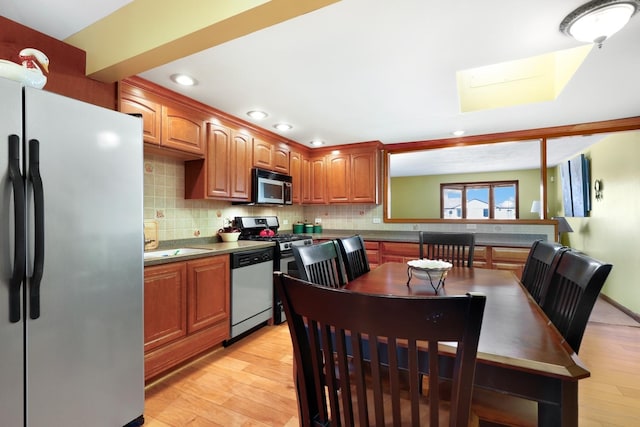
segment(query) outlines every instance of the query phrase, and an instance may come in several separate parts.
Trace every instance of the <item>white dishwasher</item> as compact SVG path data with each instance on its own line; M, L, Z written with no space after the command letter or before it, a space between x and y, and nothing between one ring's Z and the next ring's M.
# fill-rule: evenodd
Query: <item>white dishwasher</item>
M227 341L228 345L236 338L267 322L272 318L273 296L273 247L231 253L231 340Z

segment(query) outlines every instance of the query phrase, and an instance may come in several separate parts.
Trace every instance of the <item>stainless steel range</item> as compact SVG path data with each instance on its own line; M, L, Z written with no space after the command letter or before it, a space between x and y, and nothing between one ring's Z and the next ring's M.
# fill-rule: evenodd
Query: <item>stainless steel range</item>
M255 240L272 241L276 242L274 253L274 271L281 271L285 273L293 273L292 269L295 268L295 261L293 256L292 247L297 246L313 245L313 240L311 235L277 233L280 226L277 216L249 216L245 217L235 217L235 226L241 230L240 240ZM285 318L280 298L274 290L274 323L277 324L284 322Z

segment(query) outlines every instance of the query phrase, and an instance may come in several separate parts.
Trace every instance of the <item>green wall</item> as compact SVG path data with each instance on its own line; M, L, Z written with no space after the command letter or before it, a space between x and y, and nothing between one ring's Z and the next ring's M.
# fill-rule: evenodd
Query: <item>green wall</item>
M536 219L537 215L530 212L533 200L540 200L540 170L522 170L502 172L488 172L468 174L457 174L391 178L391 218L440 218L440 183L448 183L487 181L496 181L519 180L519 207L520 219ZM548 172L548 180L555 181L555 169ZM556 190L554 185L547 190L552 193L551 199L556 199Z
M640 264L640 251L633 250L633 245L640 240L640 202L637 191L640 187L640 131L630 131L615 134L607 137L589 148L584 153L591 161L591 210L589 216L584 218L570 217L566 219L574 231L563 236L564 243L595 258L613 264L613 268L602 291L607 296L636 314L640 313L640 278L636 269ZM602 200L596 200L593 193L593 182L597 179L602 181ZM556 215L561 216L563 211L562 201L558 199ZM556 192L561 195L560 182L556 182Z

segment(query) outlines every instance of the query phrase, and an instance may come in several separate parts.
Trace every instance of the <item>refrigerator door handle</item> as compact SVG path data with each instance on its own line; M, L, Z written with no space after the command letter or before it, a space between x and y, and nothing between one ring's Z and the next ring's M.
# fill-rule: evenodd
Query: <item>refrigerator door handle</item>
M25 225L26 221L25 214L25 194L23 177L20 170L20 138L16 135L10 135L8 143L9 147L9 154L8 163L9 169L8 174L12 183L14 200L14 221L15 225L14 248L14 264L9 289L9 310L10 322L15 323L19 322L21 318L21 299L20 290L25 274L26 261L25 234Z
M43 274L44 258L44 201L43 186L39 168L39 141L32 138L29 142L29 179L33 185L34 203L34 224L35 228L34 249L34 268L32 277L30 281L29 298L29 311L31 319L37 319L40 315L40 285Z

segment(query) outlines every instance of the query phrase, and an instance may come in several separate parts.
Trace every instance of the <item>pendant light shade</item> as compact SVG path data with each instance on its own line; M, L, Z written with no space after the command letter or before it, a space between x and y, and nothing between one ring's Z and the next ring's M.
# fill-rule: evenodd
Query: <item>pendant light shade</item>
M576 9L567 16L560 24L560 31L580 41L601 44L607 39L620 30L627 24L630 19L640 8L640 0L594 0Z

